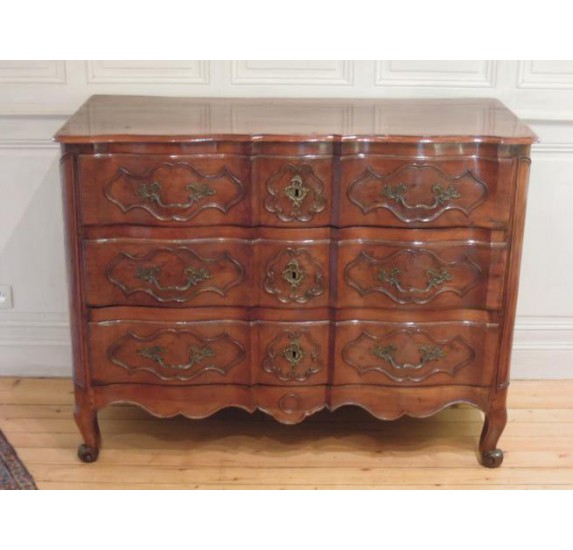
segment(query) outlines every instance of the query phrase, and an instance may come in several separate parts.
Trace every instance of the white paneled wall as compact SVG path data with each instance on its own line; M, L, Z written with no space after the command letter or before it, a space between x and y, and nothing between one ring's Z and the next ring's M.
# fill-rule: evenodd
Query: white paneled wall
M178 61L0 61L0 284L14 285L14 309L0 311L0 375L69 375L71 371L58 158L58 147L50 141L54 131L91 94L117 94L250 97L497 97L529 123L542 139L534 148L512 373L514 378L573 378L573 244L573 61L210 61Z

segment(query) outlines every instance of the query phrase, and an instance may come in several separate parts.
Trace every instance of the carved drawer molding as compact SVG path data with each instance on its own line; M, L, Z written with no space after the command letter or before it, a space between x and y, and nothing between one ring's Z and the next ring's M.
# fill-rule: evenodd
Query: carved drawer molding
M427 163L407 163L388 174L382 174L369 166L352 182L348 189L348 198L366 214L380 208L390 210L401 222L431 222L449 210L458 210L468 218L472 211L485 202L488 196L488 185L467 169L456 175L448 175L438 166Z
M143 371L151 373L161 380L174 380L189 381L211 372L218 373L223 381L230 370L245 359L247 351L243 344L225 332L211 337L205 337L194 331L173 329L162 329L149 336L143 337L129 331L108 348L107 354L110 361L132 373Z
M360 376L375 372L381 373L396 382L421 382L438 373L445 373L453 377L457 371L471 364L476 356L476 351L459 333L447 339L438 341L424 330L414 328L396 330L377 335L367 330L363 331L360 336L349 342L342 348L342 358L344 362L354 368Z
M156 220L163 221L187 222L207 209L217 209L225 214L245 197L245 185L225 165L215 172L207 174L195 168L191 164L184 162L171 163L163 162L143 173L138 173L123 167L119 168L114 175L104 186L104 195L106 199L120 208L122 212L126 213L134 209L144 209Z
M315 215L323 211L326 205L325 188L324 184L318 177L310 164L293 164L289 163L284 165L269 177L266 183L267 197L263 205L267 211L275 215L283 222L290 222L294 221L305 222L312 220Z
M361 295L367 295L373 293L382 293L398 304L427 304L442 293L449 292L462 296L479 284L484 278L482 269L465 254L453 261L447 263L436 253L430 250L408 248L393 253L381 258L376 258L368 251L362 249L354 260L347 264L344 270L344 279L347 285L353 288Z
M268 263L265 270L264 289L268 294L274 295L279 302L304 304L321 295L325 292L326 286L325 276L322 265L316 260L308 249L288 247L278 252Z
M279 380L283 382L305 382L324 368L324 358L319 344L313 340L308 331L300 330L285 330L278 333L274 339L268 344L262 366L265 372L272 374Z
M156 248L142 256L135 256L123 251L106 267L106 277L113 284L121 289L126 296L139 292L147 293L159 302L189 302L200 294L211 292L223 297L232 289L245 280L245 267L227 251L205 258L187 246L178 248ZM167 278L171 282L164 282Z

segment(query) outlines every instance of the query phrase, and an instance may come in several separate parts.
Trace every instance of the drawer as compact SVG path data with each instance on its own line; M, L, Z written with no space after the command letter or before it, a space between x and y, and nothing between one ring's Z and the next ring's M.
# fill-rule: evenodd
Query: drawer
M239 321L211 321L166 323L132 320L93 322L89 324L90 361L92 377L95 384L133 383L162 384L250 384L250 332L248 323Z
M249 158L233 155L169 156L161 155L111 154L107 155L79 155L79 179L81 198L81 221L87 225L114 224L170 225L250 224Z
M497 358L499 330L497 323L457 322L433 322L385 323L373 321L347 321L336 323L336 335L334 384L365 384L407 386L468 385L487 386L493 384Z
M256 272L258 279L257 288L261 289L259 304L264 307L297 308L313 308L329 306L329 255L330 243L329 239L312 238L318 230L291 230L293 237L301 237L296 240L288 240L260 239L257 243L257 268Z
M328 379L329 327L329 321L322 322L278 323L261 322L257 324L258 343L257 348L258 356L253 362L254 373L252 377L255 383L273 385L292 385L296 386L307 385L326 384Z
M92 306L127 305L170 306L238 306L247 307L254 306L288 308L307 308L326 307L329 302L329 258L330 240L325 237L328 229L290 230L268 229L261 232L262 237L257 239L222 238L218 239L188 239L98 238L83 241L87 303ZM301 240L284 240L280 238L284 232ZM266 237L276 235L277 239Z
M502 228L508 223L516 178L516 160L509 158L464 157L460 159L437 159L395 158L370 155L344 157L341 161L341 199L340 222L342 226L361 225L383 225L401 227L440 227L444 226Z
M248 306L252 304L251 257L252 244L249 240L230 239L170 240L118 239L85 240L84 248L86 271L86 291L88 304L95 306L122 305L179 306Z
M252 169L255 194L259 199L258 210L260 224L274 226L325 226L331 224L332 196L332 157L323 158L289 157L272 157L260 156L253 160Z
M418 230L397 232L390 230L371 230L364 233L364 238L339 241L338 272L338 307L370 307L427 309L434 308L473 308L497 310L502 308L504 273L507 256L507 243L496 241L487 231L456 230Z

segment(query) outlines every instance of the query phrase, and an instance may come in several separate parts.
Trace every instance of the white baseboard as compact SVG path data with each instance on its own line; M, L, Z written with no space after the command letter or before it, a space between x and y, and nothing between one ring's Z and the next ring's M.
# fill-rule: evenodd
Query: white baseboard
M0 318L0 376L47 377L67 377L72 375L71 343L67 315L59 314L13 314L10 318L4 317Z
M71 357L71 347L69 343L51 344L47 343L30 346L29 343L15 342L8 345L2 342L0 346L0 376L37 377L68 377L72 376Z
M518 317L516 322L512 358L511 379L573 379L573 317Z
M0 318L0 376L47 377L72 376L71 358L71 347L67 317L60 314L37 316L20 315L16 319ZM522 317L517 320L514 341L511 372L512 379L573 379L573 318L565 317Z

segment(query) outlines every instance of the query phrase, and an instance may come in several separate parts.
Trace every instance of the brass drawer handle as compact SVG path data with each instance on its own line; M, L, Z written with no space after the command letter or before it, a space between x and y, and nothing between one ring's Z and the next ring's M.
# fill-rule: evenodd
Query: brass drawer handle
M189 195L188 202L184 203L164 203L161 196L162 187L159 182L155 181L150 183L145 183L139 186L137 190L137 195L150 203L154 203L163 208L171 208L188 209L196 203L207 197L217 194L207 183L193 183L185 186L185 190L190 191Z
M444 189L442 185L438 183L432 187L432 192L434 196L434 201L430 204L419 203L411 205L406 202L405 196L407 189L406 185L400 184L394 186L386 184L382 191L382 195L388 199L393 200L408 209L422 209L431 210L457 199L462 198L454 184L450 184L448 188Z
M305 184L301 176L297 174L292 177L290 181L288 186L284 189L284 193L287 198L292 202L295 210L299 210L301 207L310 190Z
M199 283L212 278L211 272L204 268L197 269L193 266L187 266L184 271L184 273L187 277L186 283L182 285L164 286L160 284L161 267L157 266L150 266L146 267L142 266L136 270L135 277L138 279L149 282L156 288L162 291L168 291L185 292Z
M375 275L375 279L393 286L399 291L403 293L425 293L446 283L453 280L453 276L445 268L439 269L428 269L426 272L427 283L426 287L421 289L415 287L405 288L401 283L399 279L400 274L400 270L397 266L388 271L382 269Z
M396 363L394 356L397 350L396 346L391 344L386 346L376 345L371 348L371 353L375 356L389 363L393 367L398 370L407 369L417 370L423 368L426 363L439 360L446 357L446 352L442 347L426 345L419 348L420 356L420 360L417 365L405 363L401 365Z
M215 357L215 352L209 346L199 347L194 345L189 348L189 362L185 364L166 364L163 358L163 353L165 349L163 346L150 346L141 348L137 350L137 354L142 357L147 358L159 364L162 368L169 369L184 370L189 370L207 358Z

